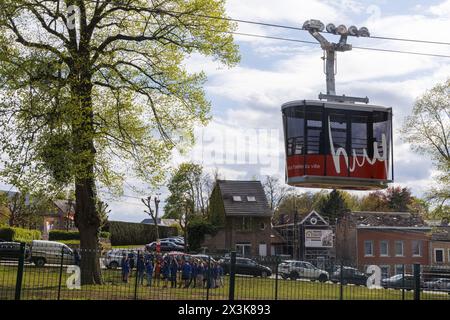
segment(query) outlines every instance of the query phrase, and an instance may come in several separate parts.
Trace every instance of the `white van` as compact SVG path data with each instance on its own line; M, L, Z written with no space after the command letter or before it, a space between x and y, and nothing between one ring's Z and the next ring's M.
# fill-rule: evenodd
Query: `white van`
M47 264L57 264L70 265L74 264L74 255L73 250L66 245L65 244L53 241L39 240L33 240L31 246L31 255L30 259L36 266L41 267Z

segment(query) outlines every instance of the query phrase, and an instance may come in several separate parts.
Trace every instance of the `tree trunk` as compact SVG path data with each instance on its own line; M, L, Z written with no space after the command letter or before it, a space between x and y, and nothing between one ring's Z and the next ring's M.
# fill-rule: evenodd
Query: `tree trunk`
M100 264L99 239L99 231L101 223L101 218L96 207L96 199L97 199L94 168L95 164L94 127L93 122L92 89L91 76L87 70L83 68L83 58L77 68L75 73L75 78L71 89L73 103L74 119L72 125L72 133L74 156L74 163L77 167L75 182L75 223L80 233L81 277L81 281L82 285L91 284L102 284Z
M156 236L156 240L159 240L160 239L159 234L159 230L157 220L157 216L156 218L155 216L154 221Z
M80 265L81 269L81 281L82 285L91 284L101 284L102 282L100 263L100 253L98 243L98 233L100 226L100 219L95 207L95 184L94 179L88 178L77 182L75 191L76 195L76 205L75 222L79 230L80 236L81 261Z

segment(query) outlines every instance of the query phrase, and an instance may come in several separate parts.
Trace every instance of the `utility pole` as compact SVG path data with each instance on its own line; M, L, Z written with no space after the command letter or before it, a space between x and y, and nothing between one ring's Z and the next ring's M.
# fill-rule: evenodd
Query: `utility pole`
M320 20L308 20L303 25L303 29L308 31L319 43L324 51L324 57L322 58L325 62L324 70L326 75L326 86L327 92L325 95L321 93L319 95L319 99L326 99L327 101L346 102L363 102L367 104L369 101L367 97L363 98L359 97L340 96L336 95L335 80L335 76L337 72L337 52L343 52L352 50L352 45L347 43L347 36L366 37L370 37L370 34L367 28L363 27L358 30L358 28L354 26L348 28L344 25L340 25L337 27L331 23L326 26L326 32L331 34L340 35L340 39L338 43L331 43L320 33L324 31L325 26Z

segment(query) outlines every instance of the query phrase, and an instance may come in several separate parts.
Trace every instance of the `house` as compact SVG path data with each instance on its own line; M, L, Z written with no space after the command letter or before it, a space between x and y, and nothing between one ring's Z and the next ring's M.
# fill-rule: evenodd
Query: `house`
M429 265L429 251L432 228L426 225L421 217L407 212L356 212L348 212L338 222L336 229L336 244L337 260L349 265L353 265L364 271L370 265L376 265L380 267L382 272L382 277L388 277L402 272L403 265L405 268L404 273L411 273L413 264L418 263L424 265Z
M274 228L285 240L283 254L289 255L296 259L308 261L317 266L324 267L334 262L335 255L334 242L334 233L333 228L326 219L322 217L319 213L314 210L308 214L300 218L294 217L294 222L281 224L274 226Z
M450 226L446 223L442 223L433 227L433 231L431 236L430 257L430 265L437 266L450 267Z
M46 212L42 213L43 217L43 223L41 227L42 236L44 239L48 239L48 235L51 230L57 230L76 231L77 229L74 222L75 209L75 205L73 201L69 200L55 200L51 202L50 209Z
M214 236L206 236L202 246L207 247L209 252L226 252L232 250L236 250L239 255L246 256L266 256L271 254L271 223L272 213L269 207L262 185L260 181L246 181L218 180L215 185L210 197L210 204L209 221L220 229Z

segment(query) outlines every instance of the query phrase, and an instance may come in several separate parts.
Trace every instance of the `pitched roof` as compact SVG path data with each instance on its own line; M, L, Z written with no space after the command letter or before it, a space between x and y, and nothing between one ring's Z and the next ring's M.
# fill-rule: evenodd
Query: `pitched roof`
M423 219L420 215L412 214L408 212L383 212L361 211L354 211L350 213L351 219L355 222L357 226L368 227L425 227L427 226Z
M224 205L226 216L264 216L271 217L272 213L269 207L267 199L265 195L264 190L260 181L247 181L225 180L218 180L216 185L219 189ZM234 201L233 196L241 196L241 201ZM255 201L248 201L248 196L255 197Z

